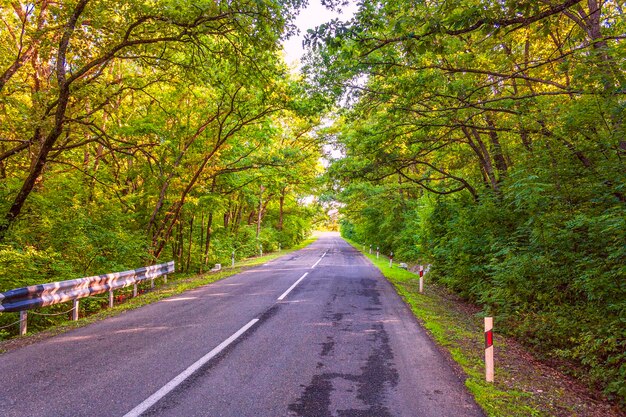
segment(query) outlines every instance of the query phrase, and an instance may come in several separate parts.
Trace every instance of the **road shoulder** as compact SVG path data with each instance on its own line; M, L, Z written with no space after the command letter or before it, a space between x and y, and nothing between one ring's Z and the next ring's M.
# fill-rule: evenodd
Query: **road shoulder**
M32 331L24 336L20 336L0 341L0 357L5 353L40 342L75 329L84 327L93 323L117 316L124 313L183 293L224 279L261 265L273 260L281 258L308 246L317 240L318 236L313 236L295 247L279 252L268 253L262 256L253 257L239 261L235 267L227 267L218 272L209 272L202 274L171 274L166 284L159 285L153 290L149 290L149 282L141 284L147 289L136 298L125 297L123 302L117 304L112 308L104 308L97 312L80 318L77 322L66 319L46 329Z
M465 384L488 416L526 417L532 416L579 417L624 417L626 414L602 399L599 393L595 393L577 381L538 360L519 343L510 338L496 334L494 344L496 348L496 382L492 384L485 382L483 365L484 339L480 309L462 300L445 289L426 280L424 293L420 295L418 276L395 266L390 268L388 259L381 256L380 259L361 250L361 246L348 241L354 247L365 255L391 283L421 324L440 347L445 349L467 376Z

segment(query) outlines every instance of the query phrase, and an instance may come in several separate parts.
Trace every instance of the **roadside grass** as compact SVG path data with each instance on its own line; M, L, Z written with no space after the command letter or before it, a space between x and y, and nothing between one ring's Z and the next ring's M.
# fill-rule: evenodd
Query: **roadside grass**
M64 318L45 329L36 329L23 336L18 336L0 342L0 354L13 349L31 344L36 342L104 319L122 314L127 311L141 307L229 277L251 268L265 263L306 247L315 241L318 237L312 237L289 249L237 261L234 267L228 266L217 272L209 272L201 274L190 274L176 273L169 275L166 283L160 278L155 279L155 288L151 290L149 281L138 284L141 292L137 297L131 297L132 287L116 291L116 298L121 298L122 302L115 304L113 308L103 307L91 314L86 315L75 322ZM104 299L106 295L102 297L92 297L81 299L81 305L86 301L96 302L100 298L104 306L109 302Z
M489 417L543 417L563 414L550 412L550 408L537 401L537 397L528 386L532 386L532 381L527 384L523 381L519 384L514 383L518 376L512 374L510 369L498 362L509 353L509 345L504 338L496 334L494 342L496 349L496 383L486 383L484 375L484 344L483 321L479 309L460 303L458 299L443 288L433 284L425 275L424 293L419 294L419 277L414 273L394 266L390 268L388 258L382 256L378 259L364 250L360 244L346 240L354 247L366 256L392 284L411 309L418 320L429 331L436 343L446 350L467 376L465 383L479 405Z

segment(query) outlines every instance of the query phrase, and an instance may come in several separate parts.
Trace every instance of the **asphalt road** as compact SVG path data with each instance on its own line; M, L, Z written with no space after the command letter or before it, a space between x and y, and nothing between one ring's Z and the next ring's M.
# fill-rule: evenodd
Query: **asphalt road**
M224 280L148 306L0 355L0 416L13 416L146 416L269 417L290 416L385 417L389 416L456 417L484 415L466 390L461 377L428 338L391 286L365 258L335 234L325 234L309 247Z

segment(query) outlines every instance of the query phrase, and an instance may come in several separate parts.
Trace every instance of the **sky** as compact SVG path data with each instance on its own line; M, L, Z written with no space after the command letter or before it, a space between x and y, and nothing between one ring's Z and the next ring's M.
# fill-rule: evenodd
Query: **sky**
M295 22L300 31L299 35L293 37L283 44L286 56L285 60L288 65L293 66L297 70L300 66L299 62L304 53L302 42L308 29L312 29L335 18L345 21L351 18L358 8L356 1L351 2L349 6L342 7L342 14L327 9L321 4L320 0L309 0L309 4L306 9L302 10L298 16Z
M300 59L304 54L302 42L308 29L312 29L335 18L345 21L350 19L358 9L358 5L354 0L347 6L342 7L341 13L328 10L322 5L320 0L309 0L309 4L306 9L302 10L296 18L295 23L301 33L297 36L294 36L284 43L283 46L285 53L285 62L292 68L294 72L298 72L300 67ZM338 158L342 156L341 151L332 147L331 145L325 145L324 152L332 159ZM329 160L323 157L320 161L325 168L329 165Z

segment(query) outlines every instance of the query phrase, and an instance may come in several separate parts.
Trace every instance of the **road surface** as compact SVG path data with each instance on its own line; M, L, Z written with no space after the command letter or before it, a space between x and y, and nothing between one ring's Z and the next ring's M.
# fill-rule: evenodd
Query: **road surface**
M335 234L325 234L309 247L218 282L22 348L0 355L0 415L5 416L104 416L225 416L379 417L396 416L443 417L484 416L465 388L462 379L429 339L392 287L369 261Z

